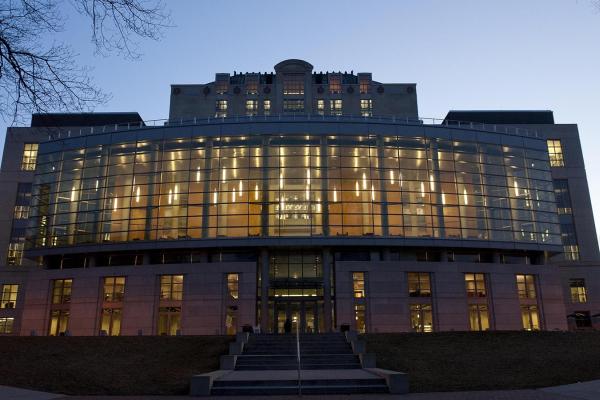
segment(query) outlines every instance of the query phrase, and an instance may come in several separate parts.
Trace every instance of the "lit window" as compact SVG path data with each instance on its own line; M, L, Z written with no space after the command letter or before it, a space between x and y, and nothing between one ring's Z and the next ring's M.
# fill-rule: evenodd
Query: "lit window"
M354 306L355 316L355 327L357 332L360 333L365 333L366 331L366 306L363 304L357 304Z
M181 307L159 307L158 331L158 335L162 335L173 336L178 334L180 330L181 322Z
M25 219L29 218L29 214L31 201L31 197L32 183L18 183L17 189L17 193L15 201L14 216L15 219Z
M304 74L290 74L283 77L283 95L304 95Z
M58 305L61 304L67 304L71 302L72 279L58 279L53 281L52 298L52 304Z
M252 116L257 115L258 111L258 100L246 100L246 115L248 116Z
M363 272L354 272L352 273L353 281L353 288L354 298L364 298L366 297L365 292L365 273Z
M330 100L330 113L331 115L340 116L342 115L342 101L341 99L338 99L334 100Z
M585 284L585 279L569 279L569 283L571 298L571 303L587 303L587 294Z
M124 297L125 281L125 277L104 277L103 296L103 301L108 302L122 302Z
M227 288L229 296L233 299L238 299L239 297L239 274L235 273L228 273L227 276Z
M228 92L229 82L229 74L216 74L215 90L216 94L221 94L219 95L225 94Z
M14 211L14 219L28 219L29 217L29 213L30 207L28 206L15 206Z
M316 106L317 114L320 115L324 115L325 109L325 100L321 99L317 99Z
M534 275L524 275L520 274L516 276L517 286L519 298L524 299L535 299L536 297L535 283L535 279Z
M22 265L23 254L24 248L24 242L9 242L7 261L7 265L18 266Z
M570 261L578 261L580 258L580 254L579 250L578 245L564 245L563 248L563 252L565 260ZM563 225L561 225L561 231L563 231ZM564 241L564 234L563 236L563 243Z
M540 322L538 312L538 307L534 305L525 305L521 307L521 313L522 319L523 329L529 331L536 330L540 330Z
M50 314L49 336L63 336L67 333L70 314L70 310L52 310Z
M410 273L409 271L408 275L409 297L431 297L431 290L430 273Z
M19 285L15 284L4 284L2 287L2 291L0 304L0 308L12 309L16 307Z
M304 100L284 100L283 103L283 111L286 112L297 113L304 112Z
M264 100L263 103L263 109L264 115L270 115L271 113L271 100Z
M101 325L101 333L105 335L112 336L119 336L120 332L122 317L122 310L119 308L102 308Z
M259 85L258 75L247 75L246 78L246 94L249 95L257 95L258 93L258 83Z
M216 108L215 117L220 118L228 117L227 116L228 103L227 100L217 100L216 103L215 110Z
M432 308L431 304L410 304L410 310L411 328L416 332L433 332L433 327Z
M564 161L562 147L560 139L547 139L547 144L550 161L550 165L553 167L564 167Z
M489 321L488 306L483 304L473 304L469 306L469 311L470 331L485 331L489 330Z
M367 117L372 116L372 100L370 99L362 99L361 98L360 103L361 116L365 116Z
M362 94L366 94L370 92L371 81L371 77L370 74L366 75L359 74L359 85L360 93Z
M236 306L228 306L226 310L225 324L226 328L226 334L229 335L235 335L237 331L237 313L238 307Z
M22 161L21 166L21 170L30 171L34 171L36 166L36 162L39 144L35 143L25 143L24 146Z
M160 278L160 300L175 300L179 301L182 300L183 288L183 275L162 275Z
M554 179L553 182L555 196L558 214L572 214L572 208L570 195L568 183L568 179Z
M9 334L13 333L14 319L13 317L9 317L7 318L0 318L0 334Z
M331 94L337 94L341 93L342 89L341 84L341 76L338 74L332 75L334 74L330 74L329 77L329 90Z
M481 273L465 273L465 280L467 295L469 297L486 297L485 275Z

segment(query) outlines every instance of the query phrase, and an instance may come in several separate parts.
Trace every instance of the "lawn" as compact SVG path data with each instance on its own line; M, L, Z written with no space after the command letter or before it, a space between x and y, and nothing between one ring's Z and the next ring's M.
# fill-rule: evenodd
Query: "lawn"
M67 394L188 394L190 375L219 369L219 355L227 353L231 337L220 336L170 337L0 337L0 352L2 359L0 366L0 384Z
M365 334L368 352L377 353L377 367L408 372L412 392L505 389L533 388L572 383L600 378L600 332L486 332L478 333L456 332L426 334Z

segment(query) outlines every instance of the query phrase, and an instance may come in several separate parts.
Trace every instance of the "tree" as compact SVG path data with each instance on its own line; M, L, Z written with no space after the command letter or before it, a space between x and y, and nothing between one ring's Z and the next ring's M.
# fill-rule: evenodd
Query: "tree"
M68 4L91 23L91 39L97 54L104 55L114 52L125 57L134 59L140 56L136 49L139 39L158 40L169 23L169 15L162 0L67 0L0 0L0 115L5 121L22 122L27 114L34 112L87 111L107 100L109 96L96 86L90 76L89 68L77 66L74 62L75 55L68 45L54 42L47 45L48 39L63 29L61 8Z

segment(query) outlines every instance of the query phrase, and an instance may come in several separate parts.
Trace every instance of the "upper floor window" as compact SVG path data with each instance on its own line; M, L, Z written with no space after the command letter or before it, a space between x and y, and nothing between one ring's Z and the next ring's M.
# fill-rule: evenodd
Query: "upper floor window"
M14 219L28 219L29 217L29 213L30 207L28 206L15 206L13 215Z
M366 297L365 288L365 273L363 272L354 272L352 273L353 281L353 293L354 298L364 298Z
M24 241L11 241L8 246L7 265L18 266L22 265L24 248Z
M366 94L370 92L371 81L371 77L370 74L366 75L359 74L359 85L360 93L362 94Z
M360 106L361 116L372 116L372 100L370 99L361 99L360 102Z
M217 74L216 77L215 86L215 90L216 94L224 94L228 92L229 84L229 74Z
M569 282L571 301L573 303L587 303L587 296L585 283L585 279L570 279Z
M524 299L536 299L535 279L534 275L517 274L516 276L517 286L519 298Z
M467 295L469 297L486 297L485 275L481 273L465 273L465 280Z
M258 93L258 87L259 83L258 76L248 76L247 74L246 79L246 84L245 86L247 95L257 95Z
M431 297L431 287L430 274L426 272L408 272L408 277L409 297Z
M257 115L258 111L258 100L246 100L246 115L248 116L252 116Z
M25 143L23 153L21 166L21 170L30 171L35 171L38 149L39 145L36 143Z
M26 219L29 217L29 213L31 200L32 183L24 183L20 182L22 183L18 183L17 189L17 193L15 201L14 218L17 219Z
M7 308L11 309L16 307L17 298L19 286L18 284L4 284L2 287L1 299L0 304L0 308Z
M227 117L227 114L228 104L227 100L217 100L215 106L215 117L220 118Z
M342 89L341 81L341 77L338 73L334 75L329 75L329 90L331 94L337 94L341 93Z
M557 207L558 214L572 214L572 208L570 195L569 191L568 180L566 179L554 179L553 182L554 189Z
M304 95L304 74L288 74L283 77L283 95Z
M264 115L270 115L271 113L271 100L264 100L263 103L263 111Z
M318 115L324 115L325 109L325 100L321 99L317 99L316 104L316 110Z
M547 144L550 162L551 167L563 167L564 163L563 152L561 142L559 139L548 139Z
M103 294L103 301L108 302L122 302L124 297L125 281L125 277L104 277Z
M330 100L330 114L332 115L341 116L343 111L342 109L343 107L342 100L340 99L336 99L334 100Z
M182 300L183 288L183 275L160 275L160 300Z
M297 113L304 112L304 100L284 100L283 103L283 111L286 112L290 112Z
M72 279L57 279L53 281L52 296L52 304L66 304L70 303L71 299Z
M227 287L228 293L230 298L234 299L238 299L239 297L239 274L235 273L228 273L227 276Z

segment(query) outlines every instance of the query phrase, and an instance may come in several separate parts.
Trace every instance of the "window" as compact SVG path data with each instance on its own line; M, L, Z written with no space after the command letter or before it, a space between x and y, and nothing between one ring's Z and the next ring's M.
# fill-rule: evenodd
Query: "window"
M15 284L4 284L2 287L2 292L1 297L0 308L12 309L16 307L17 297L18 293L19 285Z
M29 213L30 207L28 206L20 206L16 205L14 211L14 216L13 214L14 219L28 219L29 217Z
M369 74L367 75L359 74L359 84L360 94L366 94L370 92L371 79L371 75Z
M430 273L410 273L409 271L408 275L409 297L431 297L431 290Z
M29 212L31 200L32 183L18 183L17 189L17 193L15 201L14 218L17 219L27 219L29 216Z
M258 100L246 100L246 115L248 116L252 116L257 115L258 111Z
M180 329L181 317L181 307L160 307L159 310L158 335L163 335L172 336L177 335Z
M410 312L411 326L414 332L433 332L432 312L432 308L431 304L411 304L410 307Z
M561 239L563 246L563 255L565 260L570 261L577 261L580 257L575 228L572 216L568 215L563 215L559 217L560 223Z
M341 93L342 89L341 84L341 75L336 74L334 75L330 74L329 77L329 90L331 94L337 94Z
M297 113L304 112L304 100L284 100L283 103L283 111L286 112Z
M354 306L355 316L355 327L357 332L360 333L365 333L366 331L366 306L363 304L357 304Z
M101 325L101 334L111 336L119 336L120 332L122 317L122 310L119 308L102 308Z
M365 298L365 273L363 272L354 272L352 273L353 281L353 288L354 298Z
M9 334L13 333L14 319L15 318L9 317L7 318L0 318L0 334Z
M483 304L470 304L469 307L469 311L470 331L484 331L489 330L489 323L488 306Z
M521 305L521 313L522 319L523 329L529 331L536 330L540 330L540 323L537 306L533 305Z
M215 89L216 94L223 95L221 94L225 94L228 92L229 82L229 74L216 74Z
M249 95L257 95L258 93L258 83L259 85L258 75L247 75L246 78L246 94Z
M370 99L361 99L360 102L360 106L361 116L365 116L367 117L372 116L372 100Z
M125 277L104 277L103 296L103 302L122 302L124 297L125 281Z
M182 300L183 288L183 275L162 275L160 278L160 300Z
M225 324L226 326L226 334L229 335L235 335L237 331L237 313L238 307L236 306L228 306L226 310Z
M18 266L22 265L23 254L24 248L24 242L13 242L9 243L7 259L7 265Z
M321 99L317 99L316 106L316 110L318 115L324 115L325 111L325 100Z
M34 171L36 166L36 162L39 144L35 143L25 143L24 146L22 161L21 166L21 170L28 171Z
M227 114L228 104L227 100L217 100L216 103L215 110L216 108L215 117L218 118L222 118L227 117Z
M550 162L551 167L564 167L564 161L562 147L560 139L547 139L547 144Z
M575 311L573 315L575 318L575 323L577 328L580 329L590 328L592 327L592 323L590 313L589 311Z
M263 103L263 111L264 115L270 115L271 113L271 100L264 100Z
M229 273L226 275L227 281L227 288L229 297L237 300L239 297L239 274L235 273Z
M283 95L304 95L304 74L288 74L283 77Z
M517 286L519 298L524 299L535 299L536 297L535 283L535 279L534 275L524 275L518 274L520 275L516 275Z
M571 298L571 303L587 303L587 296L585 284L585 279L569 279L569 283Z
M58 279L53 281L52 298L52 304L56 305L63 304L67 304L71 302L72 279Z
M485 275L481 273L465 273L465 280L467 295L469 297L486 297Z
M331 115L340 116L342 115L342 101L341 99L338 99L334 100L330 100L330 113Z
M70 314L69 310L52 310L50 315L50 319L49 336L63 336L67 334L69 318Z
M554 179L553 182L555 196L558 214L572 214L572 208L570 195L568 183L568 179Z

